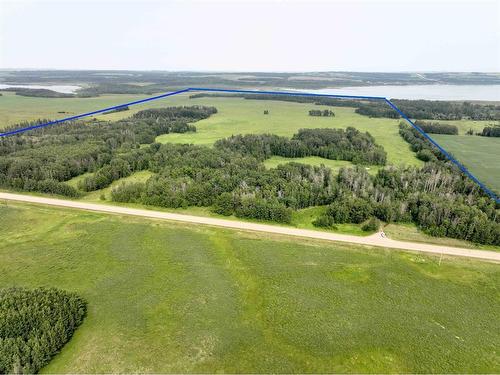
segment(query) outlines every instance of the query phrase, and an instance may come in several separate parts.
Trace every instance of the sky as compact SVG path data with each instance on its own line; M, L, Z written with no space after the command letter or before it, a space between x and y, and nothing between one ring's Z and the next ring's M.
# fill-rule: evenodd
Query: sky
M0 0L0 69L100 69L230 71L370 71L388 72L409 71L467 71L500 72L500 0L451 1L447 0L394 1L361 0L345 1L204 1L200 0L160 1L67 0L63 1Z

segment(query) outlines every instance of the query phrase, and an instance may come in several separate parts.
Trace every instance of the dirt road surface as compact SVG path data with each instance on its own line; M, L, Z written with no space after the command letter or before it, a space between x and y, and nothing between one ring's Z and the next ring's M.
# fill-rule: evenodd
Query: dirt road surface
M98 204L67 200L33 196L0 192L0 199L77 209L121 215L129 215L149 218L169 220L188 223L205 225L251 231L279 234L283 235L332 241L345 242L363 245L438 254L449 256L458 256L500 262L500 252L477 250L429 244L392 240L378 233L365 237L294 228L288 227L213 218L188 215L141 209L130 208L103 204Z

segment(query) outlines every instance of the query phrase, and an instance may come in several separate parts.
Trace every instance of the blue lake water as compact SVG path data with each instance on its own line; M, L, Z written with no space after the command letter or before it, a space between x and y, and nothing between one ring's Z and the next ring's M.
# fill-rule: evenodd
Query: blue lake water
M296 90L314 93L325 94L371 96L379 96L386 97L390 99L415 99L438 100L464 100L471 101L475 100L488 101L500 101L500 85L446 85L436 84L434 85L418 85L396 86L392 85L376 86L350 87L310 90Z

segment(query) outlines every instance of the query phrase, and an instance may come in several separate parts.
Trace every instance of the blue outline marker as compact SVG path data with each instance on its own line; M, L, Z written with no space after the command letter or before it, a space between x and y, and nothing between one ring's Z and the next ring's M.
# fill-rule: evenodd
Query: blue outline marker
M477 184L488 195L497 203L500 203L500 198L491 190L481 182L464 166L410 119L393 103L385 97L373 96L340 95L330 94L321 94L298 92L268 91L241 90L235 89L203 88L198 88L192 87L148 98L117 105L98 110L45 123L18 129L2 133L0 133L0 137L4 137L36 129L50 126L98 114L120 108L126 106L131 106L172 96L187 92L220 92L231 93L281 95L295 96L322 97L345 99L371 100L375 101L382 100L393 109L407 122L423 136L442 153L445 157L459 168L463 173Z
M32 130L62 123L64 122L82 118L116 109L118 109L126 106L130 106L156 100L186 92L187 92L191 89L185 89L181 90L156 96L127 103L121 104L115 106L109 107L102 109L73 116L45 123L27 127L13 130L4 133L0 133L0 137L3 137L20 133Z

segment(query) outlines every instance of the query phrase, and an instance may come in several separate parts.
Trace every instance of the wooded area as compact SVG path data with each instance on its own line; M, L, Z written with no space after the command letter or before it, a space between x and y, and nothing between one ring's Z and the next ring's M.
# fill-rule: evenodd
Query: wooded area
M491 137L500 137L500 125L496 125L498 126L489 127L485 127L480 135L482 136Z
M458 129L456 125L449 124L445 124L418 120L414 123L421 128L424 132L434 134L439 134L458 135Z
M74 332L83 321L87 310L86 302L82 298L75 294L52 288L25 289L21 288L10 288L8 289L0 289L0 373L25 374L32 374L37 372L52 359L71 338Z
M292 211L313 206L330 206L315 221L316 225L329 227L342 223L363 223L365 228L376 228L378 219L385 222L412 222L431 235L459 238L485 244L500 244L500 218L498 207L479 187L446 161L443 155L409 125L401 122L399 131L417 157L426 162L423 168L384 166L375 176L369 175L364 167L342 168L338 174L323 166L317 167L296 163L289 163L268 170L262 162L272 156L293 157L314 156L337 160L347 160L360 165L386 165L386 153L369 133L363 133L354 128L340 129L303 129L290 138L269 134L236 135L217 141L213 148L193 145L155 143L156 136L163 133L197 131L190 123L216 113L216 108L196 106L145 110L118 122L73 123L62 126L41 129L0 140L0 186L31 191L47 192L76 197L84 191L98 190L136 171L148 170L154 174L145 182L124 183L112 189L111 198L116 201L174 208L193 206L209 207L218 214L286 223L291 221ZM63 182L88 172L93 173L80 181L77 189Z

